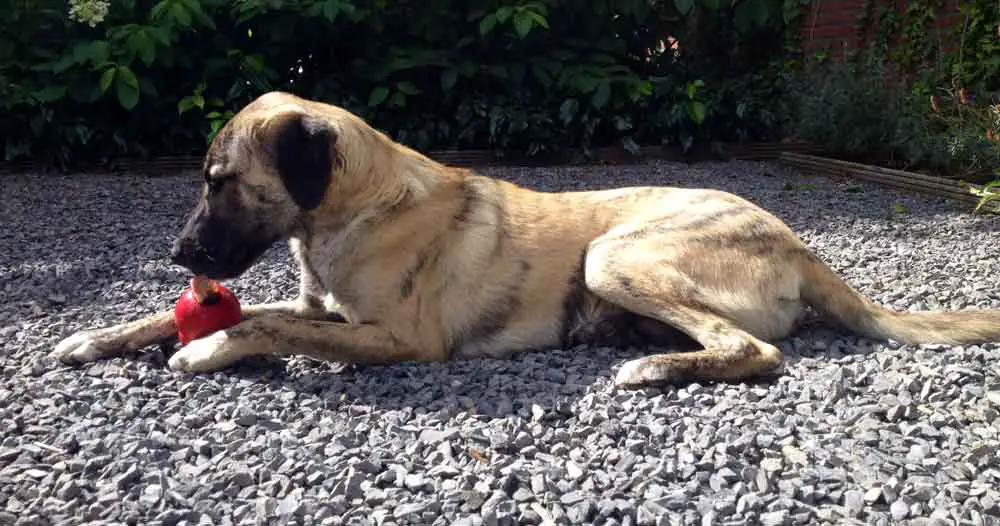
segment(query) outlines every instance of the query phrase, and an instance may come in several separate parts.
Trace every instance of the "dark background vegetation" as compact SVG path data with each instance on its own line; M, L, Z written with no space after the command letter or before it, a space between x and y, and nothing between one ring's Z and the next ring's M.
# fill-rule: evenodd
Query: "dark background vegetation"
M1000 77L996 0L964 2L964 23L946 36L960 42L951 52L940 49L941 38L918 30L931 21L942 0L911 0L902 11L894 2L867 0L864 22L879 29L865 51L834 61L800 51L799 34L809 0L577 0L425 0L112 0L105 16L94 24L72 18L68 2L8 0L0 11L0 130L5 161L29 160L60 168L113 158L199 155L220 125L248 101L269 90L282 90L347 107L400 141L423 150L484 148L498 153L543 154L570 147L586 153L595 146L674 145L686 150L699 145L798 138L816 143L832 155L972 179L991 179L997 167L995 110L990 93Z

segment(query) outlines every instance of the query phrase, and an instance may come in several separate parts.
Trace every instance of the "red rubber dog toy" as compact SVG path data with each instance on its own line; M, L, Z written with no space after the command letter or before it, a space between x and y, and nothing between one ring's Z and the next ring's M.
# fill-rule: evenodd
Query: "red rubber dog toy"
M191 341L233 326L241 321L241 306L235 295L220 283L202 276L195 276L191 281L191 287L183 292L175 306L174 315L180 343L184 346Z

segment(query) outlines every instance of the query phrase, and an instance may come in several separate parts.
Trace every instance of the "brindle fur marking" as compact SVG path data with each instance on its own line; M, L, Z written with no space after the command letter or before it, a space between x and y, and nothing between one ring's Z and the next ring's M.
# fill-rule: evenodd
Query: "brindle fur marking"
M790 335L811 307L828 319L865 336L911 343L975 343L1000 340L1000 314L992 310L911 313L890 311L861 296L814 255L782 221L745 199L721 191L657 187L546 193L441 164L399 144L344 109L278 92L264 95L241 110L219 133L204 158L205 191L175 244L172 257L177 264L219 280L239 277L272 242L287 238L300 272L298 300L246 307L242 323L187 344L169 359L170 368L192 372L217 371L245 357L272 353L343 362L390 364L403 361L441 361L455 357L504 356L513 352L581 344L661 346L689 342L695 351L654 354L623 364L614 381L624 387L690 380L736 380L780 371L784 358L771 341ZM175 331L171 312L160 312L132 322L75 333L56 345L55 355L67 363L91 362L169 339Z

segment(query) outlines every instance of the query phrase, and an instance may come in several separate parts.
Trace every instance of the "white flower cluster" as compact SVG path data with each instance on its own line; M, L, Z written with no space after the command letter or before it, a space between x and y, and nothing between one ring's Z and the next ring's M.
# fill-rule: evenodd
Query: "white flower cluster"
M96 27L98 23L102 22L107 14L109 7L109 0L70 0L69 18L82 23L86 23L92 27Z

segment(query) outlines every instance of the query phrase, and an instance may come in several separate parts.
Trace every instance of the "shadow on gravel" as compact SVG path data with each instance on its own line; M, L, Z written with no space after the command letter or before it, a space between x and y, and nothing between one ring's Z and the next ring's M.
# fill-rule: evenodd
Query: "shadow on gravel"
M565 411L588 393L615 396L612 380L622 362L659 352L685 352L694 348L686 346L675 349L587 347L530 351L505 359L467 359L439 364L404 364L372 366L357 366L325 363L299 357L283 358L272 356L248 358L220 372L207 375L191 375L170 372L165 363L172 349L148 349L141 356L131 355L125 359L146 361L185 382L230 383L235 380L258 385L261 389L295 391L298 395L322 399L326 409L341 407L358 413L403 410L442 411L449 415L470 410L481 417L498 418L516 414L529 419L537 408L550 413ZM814 345L833 350L831 358L851 354L869 354L873 349L861 341L818 323L811 323L786 340L774 342L786 352L786 367L794 367L802 359L824 360L825 352L815 350ZM767 388L780 381L786 373L729 382L696 382L708 389L720 384ZM637 390L648 396L666 395L668 399L691 384L682 382L674 385L652 386Z

